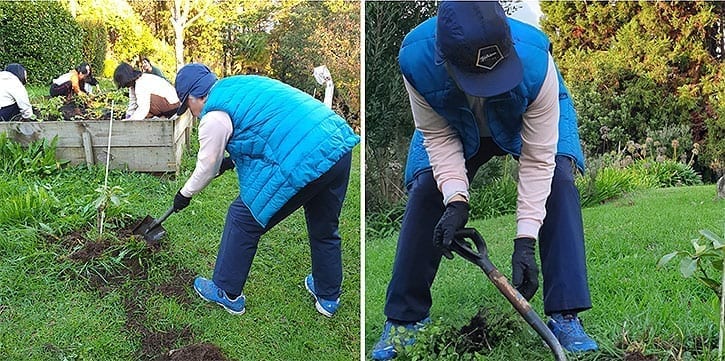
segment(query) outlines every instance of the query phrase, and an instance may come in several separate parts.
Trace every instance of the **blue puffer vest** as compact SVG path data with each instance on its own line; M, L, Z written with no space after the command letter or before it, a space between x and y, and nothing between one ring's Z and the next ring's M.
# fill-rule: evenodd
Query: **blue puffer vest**
M346 153L359 143L359 138L342 118L313 97L295 88L276 80L259 76L246 75L225 78L216 82L209 94L201 115L214 111L223 111L230 115L233 125L233 133L226 148L235 163L239 181L241 198L259 224L265 227L274 214L293 196L305 186L325 173Z
M437 65L434 60L435 48L436 18L434 17L417 26L404 38L399 54L399 61L402 73L412 86L422 95L435 111L445 118L461 137L465 158L469 159L478 151L480 140L477 122L465 96L448 74L443 64ZM549 41L545 34L532 26L513 19L508 19L515 48L524 68L523 80L519 85L507 93L487 98L485 108L486 120L495 143L505 151L516 156L520 155L521 145L520 131L522 123L522 116L528 106L535 100L544 81L548 66ZM557 69L559 81L560 116L559 125L559 137L557 154L574 158L579 169L584 171L584 158L579 139L577 128L577 117L568 91L560 74ZM416 130L411 141L406 169L405 179L408 184L419 172L430 169L430 162L424 147L422 134Z

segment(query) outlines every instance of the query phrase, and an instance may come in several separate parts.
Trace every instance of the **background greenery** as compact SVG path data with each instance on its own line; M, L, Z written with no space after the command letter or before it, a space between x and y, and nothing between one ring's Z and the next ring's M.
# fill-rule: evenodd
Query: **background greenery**
M591 170L605 157L630 158L634 160L648 156L658 159L670 159L691 165L708 183L714 182L725 171L725 110L723 72L725 2L628 2L581 1L577 2L542 2L544 16L541 25L552 41L555 59L574 98L579 117L580 132ZM366 212L371 218L398 206L404 199L402 175L413 122L397 62L397 54L403 37L415 26L436 13L435 2L374 2L366 4L366 170ZM510 13L521 6L518 1L501 1ZM502 173L492 172L488 177L502 177ZM640 151L648 146L646 156Z
M116 0L80 0L34 1L0 2L0 67L15 61L22 64L28 69L29 82L47 86L52 79L75 67L83 60L91 63L96 74L110 79L119 62L127 62L136 67L141 58L148 57L173 83L177 68L175 56L175 33L171 21L173 9L178 4L189 19L196 18L183 29L183 63L201 62L207 65L220 77L241 74L260 74L279 79L322 100L325 88L313 79L313 67L325 64L330 70L336 89L332 107L356 129L360 129L360 3L340 0L313 2L298 0L285 1L247 0L214 1L210 0L138 1Z

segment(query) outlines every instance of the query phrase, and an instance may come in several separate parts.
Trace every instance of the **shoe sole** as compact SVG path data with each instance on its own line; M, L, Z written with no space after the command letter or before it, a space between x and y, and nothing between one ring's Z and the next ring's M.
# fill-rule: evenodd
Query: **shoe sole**
M231 309L224 305L213 300L211 300L202 295L194 286L193 289L194 289L196 294L198 295L204 300L208 302L211 302L218 305L222 307L229 313L235 315L241 315L245 313L246 309L247 308L244 308L240 311L236 311Z
M317 300L317 297L314 293L309 287L307 281L306 277L304 283L304 284L307 291L312 295L315 300L315 307L318 312L323 315L329 318L331 318L334 314L329 312L325 310Z

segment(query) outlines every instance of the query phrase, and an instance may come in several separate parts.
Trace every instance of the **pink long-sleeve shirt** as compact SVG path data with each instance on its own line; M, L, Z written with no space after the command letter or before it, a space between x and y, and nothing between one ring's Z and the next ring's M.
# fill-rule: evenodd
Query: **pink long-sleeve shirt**
M517 237L531 237L537 239L540 227L546 214L545 203L550 193L555 164L555 157L557 149L559 116L558 79L553 59L549 55L547 75L536 100L530 104L523 115L523 123L521 131L522 146L519 161L517 209ZM436 183L443 196L445 205L454 200L468 200L468 181L462 143L454 128L449 125L446 119L436 112L405 78L404 80L409 96L416 129L422 133ZM483 109L486 99L468 96L468 99L482 136L490 136Z

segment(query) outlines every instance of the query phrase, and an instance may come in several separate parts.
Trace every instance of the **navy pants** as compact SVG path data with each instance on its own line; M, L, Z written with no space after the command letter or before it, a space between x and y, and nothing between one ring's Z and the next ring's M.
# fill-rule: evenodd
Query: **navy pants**
M546 203L547 214L540 231L538 245L541 261L541 272L543 276L544 311L547 315L564 311L577 312L592 308L587 281L583 229L578 190L574 183L575 164L570 158L556 155L556 166L552 183L551 193ZM430 289L436 275L442 254L432 240L433 230L444 211L441 194L438 190L431 170L417 174L408 186L408 200L398 241L392 276L388 288L384 312L389 320L401 323L415 322L428 317L432 302ZM494 156L507 154L488 138L482 138L478 153L466 162L469 180L473 178L478 169Z
M18 116L20 113L20 109L16 103L0 108L0 121L7 121L20 120Z
M260 237L267 231L299 208L304 207L311 252L313 276L317 295L324 299L335 300L340 296L342 279L341 240L338 231L339 216L346 193L351 165L351 153L347 153L328 171L302 189L285 204L272 218L266 227L262 227L253 217L250 211L239 197L230 205L217 257L213 278L214 283L229 294L241 294L246 282Z

